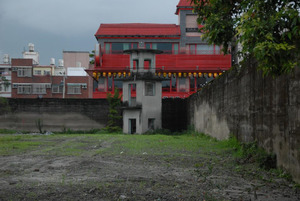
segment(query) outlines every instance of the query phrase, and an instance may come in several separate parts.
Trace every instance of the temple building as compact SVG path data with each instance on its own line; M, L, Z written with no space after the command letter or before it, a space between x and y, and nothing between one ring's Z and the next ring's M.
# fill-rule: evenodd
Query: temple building
M94 68L87 71L90 76L94 78L93 98L106 98L107 92L112 92L117 87L122 93L122 79L131 75L130 70L130 56L123 52L129 49L137 49L141 48L150 49L156 49L164 52L156 56L155 64L156 68L156 76L163 79L162 84L162 98L186 98L201 89L201 87L214 78L218 76L231 67L231 55L224 55L221 50L221 47L214 45L210 45L202 39L199 29L202 26L197 23L197 16L193 11L193 7L188 0L180 0L177 6L175 14L178 15L179 24L153 24L145 23L111 24L101 24L95 35L98 42L95 53L95 63ZM145 59L144 66L146 70L151 64ZM132 68L138 68L138 64L135 60Z

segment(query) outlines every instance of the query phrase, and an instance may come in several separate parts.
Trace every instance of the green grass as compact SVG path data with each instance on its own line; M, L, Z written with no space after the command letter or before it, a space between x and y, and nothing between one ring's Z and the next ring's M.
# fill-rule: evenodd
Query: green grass
M19 154L28 152L32 152L32 154L66 156L73 156L106 154L113 155L119 154L134 155L141 155L145 154L150 155L178 155L199 156L211 151L220 152L227 148L219 142L212 138L199 134L194 134L178 135L174 136L170 135L147 135L101 134L95 134L75 135L69 134L65 135L61 134L56 134L48 136L38 135L4 135L0 136L0 155L6 155Z
M155 135L119 135L111 136L110 143L114 145L109 148L100 150L99 150L98 154L106 154L104 153L115 154L138 155L144 154L151 155L180 155L199 156L199 154L208 152L212 149L218 149L217 145L217 141L212 138L208 137L204 135L196 134L190 135L178 135L174 136L170 135L163 135L157 134Z
M35 149L42 144L41 142L33 141L33 136L13 136L9 135L7 136L0 136L0 155L9 155L22 153L29 150L33 150Z
M0 134L14 134L18 132L16 130L4 129L0 129Z

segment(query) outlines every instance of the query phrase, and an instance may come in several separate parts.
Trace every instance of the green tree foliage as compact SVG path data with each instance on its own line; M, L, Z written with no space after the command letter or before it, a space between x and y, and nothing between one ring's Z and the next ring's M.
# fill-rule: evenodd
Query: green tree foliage
M116 132L120 132L121 130L121 129L118 125L119 122L122 117L119 113L119 111L118 110L121 104L121 96L118 89L117 88L114 92L114 93L115 94L107 93L107 98L109 105L109 112L108 119L109 117L108 123L105 129L106 131L111 133Z
M198 15L198 23L205 25L201 30L205 39L211 44L222 45L224 53L227 53L229 47L233 47L236 42L242 44L242 49L240 53L243 58L248 58L255 59L258 63L258 67L262 70L265 75L269 74L275 76L290 72L295 67L299 65L299 61L300 49L299 45L300 41L300 4L299 0L191 0L191 3L194 3L194 10Z
M90 60L90 64L94 64L95 62L94 58L95 54L95 50L94 50L89 54Z
M0 97L0 115L7 114L9 111L10 113L10 107L8 102L6 98Z

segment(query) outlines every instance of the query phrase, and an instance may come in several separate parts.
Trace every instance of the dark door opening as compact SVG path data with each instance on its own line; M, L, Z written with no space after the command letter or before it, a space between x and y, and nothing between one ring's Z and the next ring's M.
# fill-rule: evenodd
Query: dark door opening
M129 133L131 134L135 134L136 132L136 119L129 119Z

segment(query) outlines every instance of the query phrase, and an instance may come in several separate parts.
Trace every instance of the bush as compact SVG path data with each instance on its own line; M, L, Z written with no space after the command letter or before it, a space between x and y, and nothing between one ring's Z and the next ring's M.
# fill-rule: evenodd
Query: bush
M258 147L257 142L245 143L238 143L237 139L232 139L231 142L236 151L236 155L239 159L238 158L238 163L249 163L254 162L259 164L259 167L268 170L277 168L276 167L276 155L267 153L263 148Z

